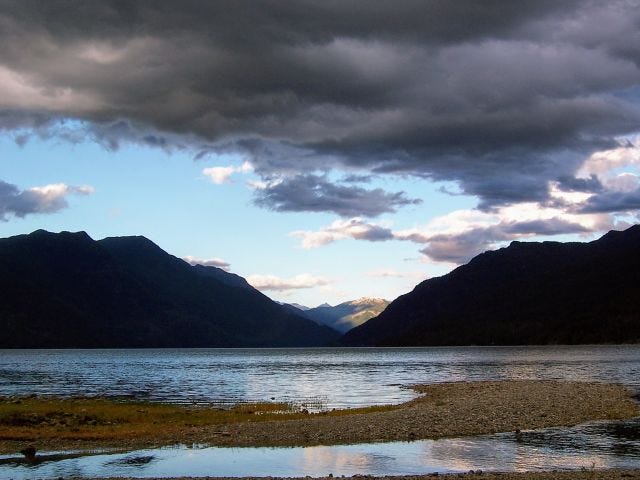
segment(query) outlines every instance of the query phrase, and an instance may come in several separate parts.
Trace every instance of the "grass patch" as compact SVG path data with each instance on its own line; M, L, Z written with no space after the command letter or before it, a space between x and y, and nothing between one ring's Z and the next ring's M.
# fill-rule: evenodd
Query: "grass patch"
M193 406L87 398L77 399L42 398L25 398L18 400L0 401L0 440L18 441L59 440L113 441L130 439L179 437L186 431L203 427L211 427L250 422L303 419L315 416L337 416L369 413L394 409L396 406L379 406L312 413L289 404L276 402L244 403L228 408L219 408L211 406Z
M327 412L322 412L316 415L340 416L349 415L365 414L377 412L381 412L395 410L399 408L399 405L376 405L378 406L373 406L357 408L342 409L338 410L334 410Z

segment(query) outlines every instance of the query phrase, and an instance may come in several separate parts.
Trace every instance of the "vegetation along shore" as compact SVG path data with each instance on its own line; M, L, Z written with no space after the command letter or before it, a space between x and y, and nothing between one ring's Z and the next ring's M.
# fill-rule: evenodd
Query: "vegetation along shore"
M39 397L3 398L0 404L0 453L15 453L30 445L39 450L87 450L105 448L127 450L175 444L225 446L302 446L427 439L462 436L576 424L591 420L624 419L640 415L640 410L628 388L620 385L558 381L526 381L464 382L412 386L420 395L414 400L398 405L310 413L289 405L276 403L242 404L230 409L223 409L210 406L191 406L84 398L64 399Z
M387 476L381 477L366 475L358 475L344 478L351 480L431 480L435 478L439 480L456 480L461 478L465 480L627 480L640 479L640 470L584 470L579 471L522 472L512 473L498 473L478 472L459 474L434 474L406 476ZM267 480L309 480L309 477L291 478L282 479L275 477L243 477L243 480ZM218 480L237 480L237 477L207 477ZM193 480L189 477L181 477L174 479L161 479L164 480ZM335 480L335 477L320 477L315 480ZM117 480L128 480L121 478ZM146 479L150 480L160 480L158 479Z

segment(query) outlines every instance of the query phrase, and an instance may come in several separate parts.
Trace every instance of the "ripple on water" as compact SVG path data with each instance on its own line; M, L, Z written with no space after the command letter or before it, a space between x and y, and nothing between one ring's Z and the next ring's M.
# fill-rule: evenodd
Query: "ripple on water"
M409 384L467 380L532 379L555 379L613 381L636 387L640 385L640 345L617 346L480 347L297 349L169 349L111 350L0 350L0 395L24 394L129 396L134 398L177 403L206 403L227 404L231 401L263 401L273 397L278 401L302 403L313 397L322 397L329 409L404 402L414 397L413 391L398 387Z

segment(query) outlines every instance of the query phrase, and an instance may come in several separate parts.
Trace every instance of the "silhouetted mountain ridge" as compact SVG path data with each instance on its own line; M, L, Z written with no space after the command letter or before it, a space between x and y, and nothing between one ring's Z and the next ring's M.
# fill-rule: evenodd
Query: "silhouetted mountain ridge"
M411 292L393 301L383 313L347 333L341 342L347 345L450 345L623 343L640 341L640 226L634 226L622 232L613 231L590 243L528 242L512 242L508 247L483 253L446 275L424 281Z
M326 344L337 339L337 332L289 312L250 286L234 286L229 283L243 284L233 274L213 272L214 267L197 268L169 254L145 237L114 237L94 242L85 232L54 234L39 229L31 234L0 239L0 288L3 294L0 304L0 317L4 327L0 333L0 347L210 347L313 346Z
M214 278L227 285L252 290L254 289L243 277L226 271L220 268L212 266L206 266L198 264L193 265L194 271L195 271L202 275Z

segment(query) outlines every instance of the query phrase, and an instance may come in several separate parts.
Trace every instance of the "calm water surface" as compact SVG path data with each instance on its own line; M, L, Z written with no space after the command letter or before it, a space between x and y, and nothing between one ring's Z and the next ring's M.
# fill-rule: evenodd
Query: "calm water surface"
M207 403L222 404L272 399L328 408L350 407L401 402L413 397L413 391L400 387L412 384L450 381L496 379L561 379L618 382L640 388L640 346L467 347L439 348L254 349L30 350L0 350L0 395L28 394L55 395L96 395L114 397L129 397L178 403Z

